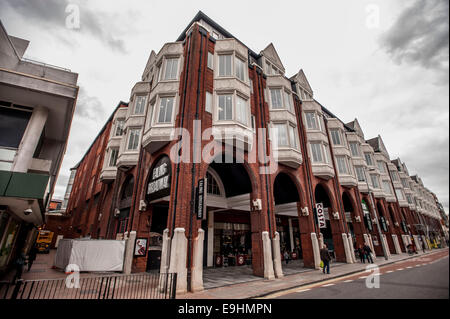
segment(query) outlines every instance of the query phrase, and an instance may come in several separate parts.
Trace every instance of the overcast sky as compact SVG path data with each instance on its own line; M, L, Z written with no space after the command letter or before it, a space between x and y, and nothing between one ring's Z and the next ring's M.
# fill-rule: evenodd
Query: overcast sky
M290 77L302 67L314 91L315 98L345 122L358 118L367 139L381 135L392 160L398 157L405 162L411 175L418 173L427 188L436 193L448 212L449 202L449 48L449 31L448 0L412 0L278 1L147 1L43 0L1 0L0 5L0 17L9 34L29 40L30 44L25 57L68 68L79 74L80 91L67 149L55 191L55 197L63 198L71 167L79 161L120 100L129 102L131 88L140 79L151 50L158 52L164 43L174 41L200 9L253 50L259 53L272 41ZM66 8L69 3L78 5L80 16L80 29L68 28Z

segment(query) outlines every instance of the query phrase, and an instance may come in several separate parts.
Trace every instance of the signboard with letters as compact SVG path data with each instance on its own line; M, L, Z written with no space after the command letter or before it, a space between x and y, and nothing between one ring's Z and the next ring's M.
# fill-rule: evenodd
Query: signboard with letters
M326 222L325 218L324 211L323 203L316 203L316 208L318 223L319 224L319 228L326 228Z
M171 164L170 160L168 156L163 156L154 166L150 173L151 174L148 181L147 194L147 199L149 202L166 196L170 195L171 175Z
M203 178L198 181L198 186L196 189L195 212L196 210L197 219L200 220L205 219L206 215L205 216L206 193L206 189L207 179Z

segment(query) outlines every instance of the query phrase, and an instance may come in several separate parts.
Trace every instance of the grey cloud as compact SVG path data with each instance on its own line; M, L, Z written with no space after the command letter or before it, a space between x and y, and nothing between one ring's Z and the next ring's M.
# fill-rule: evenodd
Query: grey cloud
M116 38L113 34L115 30L113 22L118 20L110 19L104 12L93 11L88 7L87 2L83 1L75 2L67 0L48 0L44 1L26 0L2 0L0 3L0 12L8 7L24 17L44 27L49 31L55 33L68 30L65 25L66 17L70 14L66 12L66 8L69 3L78 5L80 12L80 29L69 29L73 32L85 32L89 33L96 38L100 40L106 45L117 52L126 53L127 51L123 40ZM63 41L67 44L73 44L73 41ZM58 40L62 36L57 34ZM67 31L64 35L67 36Z
M74 117L78 117L77 120L82 119L87 119L94 120L103 119L105 114L104 109L100 100L96 97L87 95L83 87L80 87L80 89L76 105Z
M416 0L413 4L404 10L400 15L397 20L385 34L380 39L381 45L393 58L398 63L406 62L409 63L417 63L426 68L437 69L447 72L448 68L449 50L449 0ZM448 76L442 75L443 79L447 79L448 83Z

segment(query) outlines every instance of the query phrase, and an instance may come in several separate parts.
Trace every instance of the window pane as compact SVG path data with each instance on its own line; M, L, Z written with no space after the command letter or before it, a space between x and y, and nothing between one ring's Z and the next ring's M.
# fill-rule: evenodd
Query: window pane
M371 178L372 186L375 188L379 188L378 176L376 175L371 174L370 176Z
M13 148L18 148L32 113L3 107L0 107L0 146L8 147Z
M274 127L276 129L277 139L278 146L289 146L287 134L287 129L285 124L275 124Z
M213 59L214 55L210 52L208 52L207 63L207 67L211 69L213 69Z
M161 98L160 111L159 112L158 122L161 123L170 123L172 120L172 113L174 98L172 97Z
M212 113L212 94L210 92L206 92L206 96L205 109L207 112Z
M313 143L309 144L311 145L312 156L313 162L323 162L322 149L322 144L320 143Z
M380 172L383 173L385 172L384 163L383 161L377 161L377 166Z
M336 156L336 159L338 168L338 172L341 174L348 174L348 171L345 157L343 156Z
M293 111L292 99L291 94L287 93L289 92L284 91L284 96L287 109L293 112L294 110Z
M128 149L131 150L135 150L138 148L140 132L140 129L130 129L129 138Z
M274 109L279 109L283 108L282 102L281 91L280 89L270 89L272 105L273 110Z
M357 157L360 155L359 148L359 147L358 143L352 142L350 143L349 143L352 155L352 156Z
M111 148L111 153L109 165L111 167L117 166L116 165L118 153L118 149L114 148L112 150Z
M230 76L232 75L231 68L231 55L220 55L219 58L219 76Z
M370 153L364 153L366 163L368 164L366 165L373 166L373 163L372 158Z
M237 95L236 102L236 120L240 122L245 125L248 125L248 110L247 101L238 96Z
M334 130L330 130L332 139L334 145L341 145L340 133L339 130L333 129Z
M115 136L122 136L123 134L123 132L124 120L117 120L116 123L117 123L116 126Z
M357 172L357 177L359 182L365 182L366 180L364 168L361 166L355 166L356 174Z
M289 126L289 136L291 148L292 147L296 149L297 147L297 143L296 136L295 132L296 128L290 125Z
M218 110L218 119L221 120L232 120L232 95L220 95L219 97Z
M137 96L136 99L135 105L134 114L143 114L145 109L145 105L146 97L144 96Z
M178 60L178 58L172 58L170 59L166 59L166 67L165 71L164 80L173 80L177 78Z
M305 113L306 117L306 120L308 129L314 129L314 130L318 129L316 115L314 112L307 112Z
M388 181L383 181L383 189L386 194L392 194L391 188L390 186L390 182Z
M236 58L236 75L241 81L245 81L245 62L238 58Z

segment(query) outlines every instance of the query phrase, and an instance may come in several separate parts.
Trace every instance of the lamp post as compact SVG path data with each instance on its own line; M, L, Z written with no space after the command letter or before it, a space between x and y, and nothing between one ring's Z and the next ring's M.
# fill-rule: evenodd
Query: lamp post
M372 196L374 196L373 195L369 186L367 179L368 176L366 176L366 183L371 206L375 216L376 222L377 227L383 252L386 261L387 259L388 261L387 249L386 251L385 243L382 236L382 232L379 223L379 221L377 213ZM376 170L373 168L369 168L368 171L370 172ZM370 178L370 174L369 172L369 176Z

